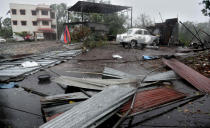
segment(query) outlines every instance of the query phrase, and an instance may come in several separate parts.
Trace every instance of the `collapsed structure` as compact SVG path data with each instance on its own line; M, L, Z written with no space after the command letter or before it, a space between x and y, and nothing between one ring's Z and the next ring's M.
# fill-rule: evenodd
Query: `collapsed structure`
M155 25L153 26L148 26L147 29L151 31L150 32L154 34L155 35L159 35L160 37L159 39L160 45L177 45L179 44L178 33L179 24L178 23L178 18L174 18L172 19L167 19L165 22L161 23L155 23Z

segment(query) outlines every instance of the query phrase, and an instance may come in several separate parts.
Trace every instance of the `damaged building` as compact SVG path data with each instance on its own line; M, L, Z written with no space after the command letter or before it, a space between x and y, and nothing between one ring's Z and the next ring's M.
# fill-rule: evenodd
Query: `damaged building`
M178 18L175 18L171 19L167 19L165 22L161 23L155 23L155 25L153 26L148 26L147 29L151 31L150 32L154 34L155 35L159 35L160 37L159 39L160 45L177 45L179 43L178 38L178 29L179 25L178 22Z

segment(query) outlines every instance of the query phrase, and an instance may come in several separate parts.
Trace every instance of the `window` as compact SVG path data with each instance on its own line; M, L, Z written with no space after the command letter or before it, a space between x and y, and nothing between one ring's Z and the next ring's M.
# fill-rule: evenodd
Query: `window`
M51 12L51 18L54 19L55 19L55 12Z
M12 14L15 15L17 14L16 9L12 9Z
M17 20L13 20L13 25L17 25Z
M42 21L42 25L49 25L49 22L47 21Z
M21 9L20 12L21 15L25 15L25 10L23 9Z
M138 32L137 30L135 34L139 34L142 35L143 33L143 31L142 30L138 30Z
M51 25L51 28L55 29L56 27L56 25Z
M33 25L33 26L37 26L37 21L32 21Z
M27 22L25 21L21 21L21 25L24 26L28 25L27 24Z
M144 35L149 35L149 32L148 31L144 31Z
M36 15L36 10L33 10L31 11L32 15Z
M41 11L42 15L48 15L48 11L44 10Z

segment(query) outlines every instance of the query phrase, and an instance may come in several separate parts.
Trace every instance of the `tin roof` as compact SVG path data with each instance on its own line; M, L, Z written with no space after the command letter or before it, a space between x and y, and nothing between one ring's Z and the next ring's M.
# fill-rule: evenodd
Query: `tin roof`
M204 92L210 93L210 79L202 75L196 71L186 65L175 59L169 59L171 60L163 59L163 63L165 64L174 70L174 72L175 72L179 75L184 79L190 83L196 88L201 91Z
M137 93L134 104L133 111L132 109L131 114L138 112L144 111L145 110L149 108L155 107L162 104L168 103L168 102L182 98L184 98L186 95L182 93L169 88L163 87L164 88L159 88L143 91ZM121 111L122 113L128 111L131 105L132 100L130 100L122 107Z
M103 14L109 13L113 13L121 11L132 7L124 6L114 5L101 3L97 3L82 1L78 1L77 3L68 9L68 11L82 12L89 13L105 13Z

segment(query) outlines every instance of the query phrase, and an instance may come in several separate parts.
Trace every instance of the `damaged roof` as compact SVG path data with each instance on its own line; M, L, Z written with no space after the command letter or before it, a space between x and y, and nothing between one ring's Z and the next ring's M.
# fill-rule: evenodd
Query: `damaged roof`
M132 7L127 6L111 5L112 4L97 3L82 1L78 1L77 3L68 9L68 11L82 12L89 13L104 13L102 14L113 13L118 12L123 10L131 8Z

